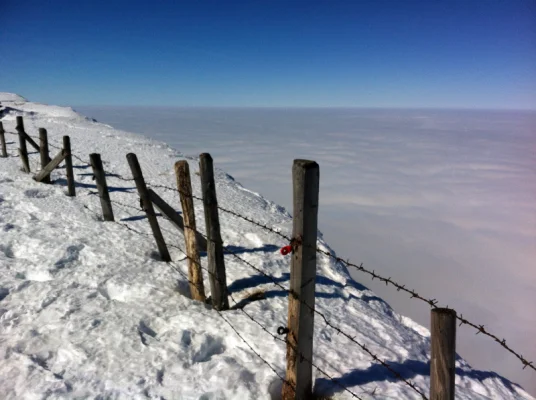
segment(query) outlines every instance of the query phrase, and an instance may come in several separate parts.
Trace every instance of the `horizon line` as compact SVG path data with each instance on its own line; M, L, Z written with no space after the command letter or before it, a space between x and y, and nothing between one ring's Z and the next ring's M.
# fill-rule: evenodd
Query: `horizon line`
M509 108L487 107L461 107L447 106L443 107L429 106L301 106L291 105L269 106L258 105L248 106L232 105L228 106L224 105L151 105L141 104L119 105L104 104L100 105L92 104L64 105L56 104L60 106L73 107L108 108L106 107L125 108L135 108L139 107L152 108L171 108L194 109L261 109L270 109L277 110L286 109L303 110L314 109L331 110L336 109L340 110L344 109L349 110L414 110L418 111L422 110L437 111L511 111L536 112L536 108Z

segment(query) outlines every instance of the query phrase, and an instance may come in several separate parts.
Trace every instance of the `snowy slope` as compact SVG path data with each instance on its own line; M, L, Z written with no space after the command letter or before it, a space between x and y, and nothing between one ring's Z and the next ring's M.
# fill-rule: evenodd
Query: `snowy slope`
M5 102L27 102L27 100L23 97L19 95L11 93L1 92L0 93L0 101Z
M154 240L115 223L100 222L98 198L88 194L96 189L87 163L76 160L77 198L65 197L65 171L60 168L53 173L54 185L38 184L21 171L19 158L0 159L0 359L0 398L11 399L107 398L116 399L278 399L282 382L257 353L281 375L285 372L285 345L272 337L240 310L225 311L222 316L205 305L188 299L188 282L181 276L188 271L184 256L177 248L170 248L174 264L159 262ZM70 135L73 152L86 161L90 152L100 153L105 164L112 199L126 206L113 205L116 220L140 232L150 232L132 183L118 178L114 174L131 178L125 156L129 151L137 154L147 182L173 187L175 181L172 164L183 156L169 146L89 120L68 108L31 103L15 95L0 93L0 105L9 110L1 115L5 130L14 133L15 117L23 114L27 133L35 136L39 127L47 128L51 145L60 145L62 135ZM429 331L395 312L384 301L350 278L344 267L319 254L316 305L330 322L351 335L427 394L429 390ZM314 364L361 398L421 398L415 391L394 377L357 346L316 317ZM289 259L280 255L279 248L285 244L278 236L224 213L220 213L223 240L243 258L275 278L278 283L288 287ZM272 334L286 324L287 294L252 268L230 255L226 257L227 281L233 300L239 301L261 288L265 298L247 304L244 309ZM219 169L216 178L219 204L291 235L291 218L281 207L244 188ZM473 370L461 357L457 361L457 399L532 399L518 386L491 372ZM315 368L315 391L320 395L347 398L353 397ZM164 220L160 220L168 244L184 247L183 238ZM155 189L165 199L179 210L178 196L170 191ZM7 134L9 154L16 155L16 136ZM204 231L202 207L196 202L198 229ZM193 174L194 194L200 194L199 181ZM30 155L33 172L37 169L38 155ZM192 172L197 171L197 160L189 160ZM239 337L224 318L240 333ZM321 239L319 245L329 249Z

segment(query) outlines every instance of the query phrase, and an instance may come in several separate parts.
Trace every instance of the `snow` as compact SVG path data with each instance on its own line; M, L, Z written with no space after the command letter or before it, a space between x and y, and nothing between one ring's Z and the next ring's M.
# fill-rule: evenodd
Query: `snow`
M0 92L0 101L4 103L9 102L26 102L27 100L21 96L16 94L3 92Z
M178 271L188 273L183 253L171 246L172 264L159 261L154 241L117 223L101 222L98 199L88 193L96 189L87 164L75 159L77 198L66 197L65 171L61 168L52 173L53 185L39 184L20 171L20 160L12 157L0 160L0 288L0 396L5 399L113 398L118 399L278 399L282 382L255 353L259 354L283 376L285 368L285 348L237 309L218 313L205 304L189 299L188 284ZM345 268L328 257L318 255L316 307L333 324L351 335L428 394L429 333L426 329L396 312L383 300L351 278ZM147 183L174 186L173 162L186 157L166 144L91 121L71 109L22 101L15 95L0 94L0 103L12 109L1 118L7 132L14 132L15 116L24 115L26 131L33 136L39 127L47 128L51 145L60 145L62 135L70 135L73 152L86 161L90 152L99 152L105 164L112 200L137 208L139 202L133 183L119 179L114 174L130 178L125 154L136 152ZM361 398L421 398L414 391L375 362L357 346L316 317L314 363ZM235 249L242 258L274 277L277 282L288 288L289 260L277 251L284 243L275 235L225 213L220 213L223 242ZM243 262L226 255L227 283L233 300L240 301L258 289L264 291L264 298L248 303L244 309L271 333L286 325L287 294ZM291 217L282 207L245 188L221 170L215 171L219 205L291 234ZM517 385L492 372L474 370L460 356L457 360L457 399L528 399L533 398ZM113 204L116 220L148 235L149 227L143 213L132 208ZM352 396L314 369L316 394L344 399ZM166 220L160 220L168 244L184 247L183 239ZM180 209L177 193L155 189L169 203ZM202 206L195 202L198 229L204 233ZM16 155L15 136L7 135L10 155ZM255 351L251 350L223 319L228 320ZM192 179L194 194L200 194L199 180ZM37 169L38 156L30 155L33 172ZM196 159L188 158L193 175L197 169ZM322 238L318 244L330 250Z

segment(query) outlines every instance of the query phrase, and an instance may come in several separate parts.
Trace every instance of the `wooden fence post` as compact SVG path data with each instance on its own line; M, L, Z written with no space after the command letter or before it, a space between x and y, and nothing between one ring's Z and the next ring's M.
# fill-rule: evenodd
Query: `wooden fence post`
M25 137L24 132L24 125L22 116L16 116L16 129L18 133L19 139L19 155L21 159L23 166L23 171L30 174L30 168L29 164L27 146Z
M43 182L44 178L51 174L52 171L59 166L59 165L65 158L65 150L61 149L59 153L43 168L33 178L35 180L38 182Z
M217 201L212 157L207 153L201 154L199 163L205 219L207 238L207 244L208 266L212 303L215 309L220 310L225 310L229 308L228 295L225 266L224 262L223 243L221 236Z
M7 157L7 151L5 139L5 135L4 134L5 132L3 128L3 124L0 120L0 138L1 152L0 157Z
M158 221L151 201L149 195L143 175L136 155L132 153L127 154L127 159L144 209L155 239L161 257L163 261L167 262L171 261L171 258L158 223Z
M103 217L105 221L114 221L114 217L110 198L102 162L100 155L101 154L93 153L89 155L91 167L92 167L95 180L103 212Z
M430 400L454 400L455 396L455 377L456 321L456 313L454 310L445 308L436 308L431 311L431 354L430 377L431 381L430 385Z
M305 160L294 160L293 169L293 236L294 242L291 263L290 287L288 313L287 358L286 381L283 386L282 395L283 400L298 399L312 399L312 370L315 294L316 260L317 224L319 187L319 167L316 162Z
M39 128L39 136L40 142L39 146L40 150L40 156L41 168L44 169L48 164L51 160L49 154L49 150L47 132L45 128ZM42 181L44 183L51 183L50 176L51 175L47 175Z
M174 226L184 234L184 224L182 216L177 213L175 209L165 202L156 192L151 189L148 189L149 197L154 207L162 213L164 217L170 221ZM198 251L203 252L207 252L207 241L205 236L198 232L196 232L196 239Z
M74 174L72 160L72 156L71 149L70 140L69 136L63 136L63 149L65 153L65 162L67 177L67 183L68 189L67 196L76 196L75 187Z
M200 258L196 236L196 229L195 213L192 194L191 180L189 166L186 160L175 162L175 170L177 185L180 197L181 205L183 213L184 229L184 235L186 246L186 251L188 258L190 287L191 295L193 299L205 302L206 298L204 290L203 277Z

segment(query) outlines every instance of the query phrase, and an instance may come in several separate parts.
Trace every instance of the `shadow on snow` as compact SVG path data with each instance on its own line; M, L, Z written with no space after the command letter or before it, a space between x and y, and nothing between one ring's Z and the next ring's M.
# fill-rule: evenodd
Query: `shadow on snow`
M356 369L339 377L334 377L333 380L345 387L350 387L364 385L373 382L389 381L396 382L397 378L392 375L392 373L380 364L374 364L366 369ZM430 376L430 362L426 362L409 359L401 363L392 361L387 361L388 365L397 372L405 379L409 380L417 376ZM516 388L522 388L517 384L512 382L494 372L477 370L466 370L458 367L456 370L456 375L462 377L467 377L477 380L481 382L487 379L497 379L507 388L513 392ZM320 393L325 396L331 396L344 390L330 379L324 378L318 378L315 382L315 393Z

